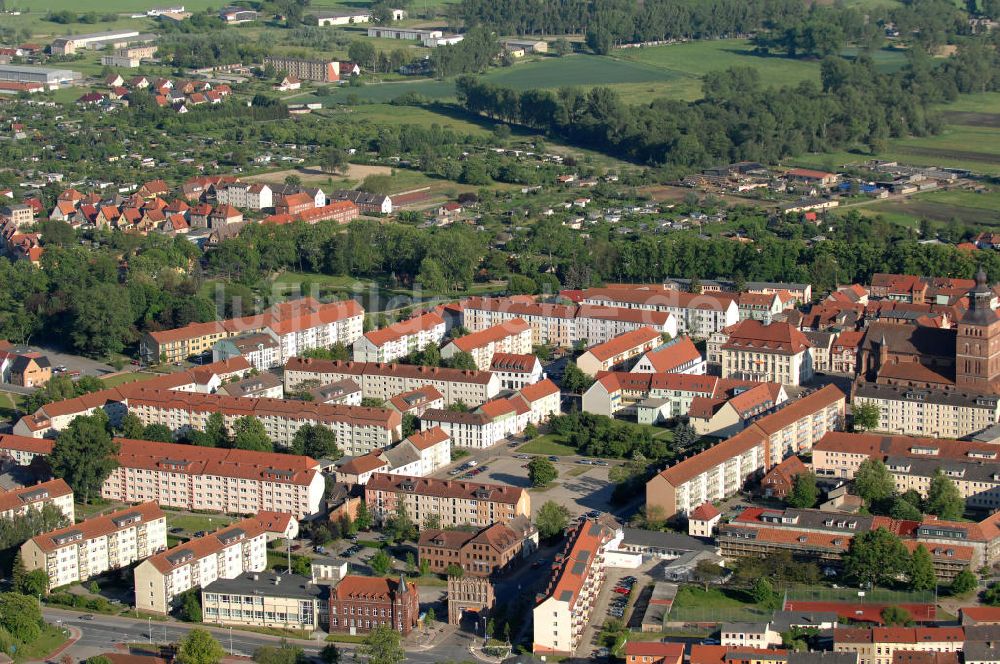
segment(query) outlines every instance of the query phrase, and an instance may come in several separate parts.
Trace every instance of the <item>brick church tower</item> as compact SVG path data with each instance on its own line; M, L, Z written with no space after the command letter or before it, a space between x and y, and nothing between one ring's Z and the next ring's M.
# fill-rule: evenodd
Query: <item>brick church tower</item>
M1000 316L996 313L997 296L988 284L985 272L980 268L975 278L976 284L969 292L969 307L959 323L956 340L956 387L983 392L995 392L1000 386Z

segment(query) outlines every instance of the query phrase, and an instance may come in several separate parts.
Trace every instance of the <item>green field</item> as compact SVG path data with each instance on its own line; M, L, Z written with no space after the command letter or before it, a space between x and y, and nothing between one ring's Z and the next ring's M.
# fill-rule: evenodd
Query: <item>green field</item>
M552 434L546 434L535 439L517 448L518 453L547 455L564 456L571 456L577 453L576 449L559 442L562 438Z
M826 168L835 168L847 164L858 164L872 158L895 160L914 165L962 168L986 175L1000 175L1000 93L984 93L972 95L962 95L953 103L936 107L947 124L940 134L922 137L910 137L890 140L886 149L874 156L866 151L842 151L830 153L802 155L788 161L796 165Z
M710 588L707 592L703 588L692 586L683 586L678 591L667 620L681 622L757 622L772 614L772 610L753 603L743 591L726 588Z
M231 516L223 514L213 514L209 515L197 514L180 514L172 512L167 512L167 526L169 529L176 528L182 528L189 533L193 534L194 532L203 531L212 532L222 527L227 526L233 522L235 518Z
M910 227L917 227L923 218L938 225L956 222L975 227L1000 227L1000 189L995 188L981 191L955 190L928 192L900 200L880 201L864 206L860 211L867 216L879 215L888 221Z

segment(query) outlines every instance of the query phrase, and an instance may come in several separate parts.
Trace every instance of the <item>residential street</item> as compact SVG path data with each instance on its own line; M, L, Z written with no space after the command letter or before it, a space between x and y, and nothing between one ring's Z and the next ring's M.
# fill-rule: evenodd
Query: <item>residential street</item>
M67 652L76 660L85 659L96 654L113 650L118 644L133 643L168 643L180 641L190 629L201 628L210 630L227 651L237 655L250 656L259 647L278 644L282 638L199 624L190 624L174 622L161 622L95 614L90 620L80 617L88 614L45 607L43 614L46 620L54 624L78 628L83 635ZM440 637L441 641L429 646L417 644L417 640L412 634L407 644L407 661L419 664L430 664L449 659L458 661L472 659L468 647L470 640L466 635L454 633L447 629ZM326 642L318 641L308 644L303 641L295 641L309 655L316 655ZM337 644L343 650L354 650L356 644ZM150 640L150 626L153 630Z

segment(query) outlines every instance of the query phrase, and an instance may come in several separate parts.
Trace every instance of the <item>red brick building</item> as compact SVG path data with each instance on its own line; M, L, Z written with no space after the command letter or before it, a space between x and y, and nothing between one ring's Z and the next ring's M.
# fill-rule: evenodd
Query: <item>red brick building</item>
M329 602L329 632L334 633L364 634L381 625L391 627L405 636L417 626L419 613L419 599L416 585L405 581L402 577L398 580L376 577L346 576L331 590Z
M764 496L783 499L787 497L793 488L795 477L809 471L797 456L791 456L773 468L762 478L760 488L761 492Z
M432 529L421 532L418 547L420 561L428 560L432 572L443 573L453 564L459 565L467 575L486 577L496 573L501 573L514 565L523 552L525 543L534 531L526 519L520 518L511 523L514 528L504 524L496 523L477 532L451 531Z

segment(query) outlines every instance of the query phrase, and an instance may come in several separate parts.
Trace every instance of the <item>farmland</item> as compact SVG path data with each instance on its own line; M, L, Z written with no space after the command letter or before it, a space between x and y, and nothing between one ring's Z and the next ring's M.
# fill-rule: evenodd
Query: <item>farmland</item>
M898 160L917 165L963 168L990 175L1000 175L1000 112L1000 93L985 93L974 95L963 95L953 103L938 108L947 124L942 132L936 135L891 140L885 150L875 155L857 152L838 152L826 154L803 155L791 161L797 165L819 167L827 167L860 162L872 158Z
M889 201L879 201L864 207L861 211L868 216L880 215L887 220L902 225L916 227L924 218L934 226L940 226L954 223L977 227L1000 227L1000 189L994 188L976 191L962 190L935 191L917 195L904 199L897 199Z

